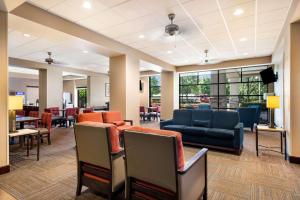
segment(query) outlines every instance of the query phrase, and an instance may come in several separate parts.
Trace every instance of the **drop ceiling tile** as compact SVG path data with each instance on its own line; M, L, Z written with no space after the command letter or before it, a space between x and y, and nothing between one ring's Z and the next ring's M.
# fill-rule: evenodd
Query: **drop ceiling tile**
M287 8L289 7L292 0L259 0L258 3L258 13L262 13L271 11L276 10L283 8Z
M66 0L29 0L28 2L32 4L40 7L46 10L48 10L49 8L53 8L52 7L57 5L65 1Z
M188 11L191 15L196 16L209 13L212 12L216 12L218 9L216 2L217 1L207 0L194 0L190 1L183 3L184 8Z

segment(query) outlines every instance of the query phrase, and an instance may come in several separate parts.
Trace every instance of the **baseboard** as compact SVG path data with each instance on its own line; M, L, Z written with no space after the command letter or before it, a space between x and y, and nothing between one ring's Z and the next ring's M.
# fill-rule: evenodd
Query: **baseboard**
M6 166L4 166L0 167L0 175L7 173L11 172L10 171L10 166L8 165Z
M296 164L300 164L300 157L290 156L289 157L289 162L292 163Z

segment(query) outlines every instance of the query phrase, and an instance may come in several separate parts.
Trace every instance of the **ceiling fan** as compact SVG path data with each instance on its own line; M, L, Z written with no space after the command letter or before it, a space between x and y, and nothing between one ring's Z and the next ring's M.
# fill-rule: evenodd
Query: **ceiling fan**
M201 63L202 65L209 64L215 64L221 62L221 60L216 58L209 58L209 54L208 56L209 50L207 49L205 50L204 51L204 55L205 53L204 59Z
M48 56L45 60L45 62L49 64L49 65L53 64L62 65L69 65L67 63L56 61L52 58L52 52L47 52Z
M179 27L178 25L173 23L174 17L175 19L175 15L174 13L170 13L169 15L168 13L168 17L171 22L171 23L165 26L165 34L166 32L169 36L173 36L179 34Z

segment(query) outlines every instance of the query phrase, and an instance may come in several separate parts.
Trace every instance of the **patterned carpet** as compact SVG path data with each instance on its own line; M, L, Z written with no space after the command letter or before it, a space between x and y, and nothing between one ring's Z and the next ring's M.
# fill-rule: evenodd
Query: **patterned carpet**
M272 199L293 200L300 199L300 165L294 165L284 161L283 156L278 154L262 151L258 159L255 154L255 145L254 134L247 132L245 134L244 150L241 156L237 156L219 152L209 151L208 158L208 197L212 200L231 199L268 200ZM53 130L52 139L52 145L48 146L47 143L42 144L40 161L36 162L36 148L32 149L29 157L25 157L26 151L17 147L11 147L11 151L10 156L12 169L11 173L0 176L0 188L13 196L17 199L32 200L32 199L43 200L49 199L54 200L70 199L87 200L94 199L103 199L87 190L79 197L75 199L76 181L76 162L74 145L73 129L57 128ZM265 133L260 136L260 142L266 145L278 145L279 137ZM185 147L185 156L187 160L191 156L198 150L194 148ZM157 124L144 124L144 126L157 127Z

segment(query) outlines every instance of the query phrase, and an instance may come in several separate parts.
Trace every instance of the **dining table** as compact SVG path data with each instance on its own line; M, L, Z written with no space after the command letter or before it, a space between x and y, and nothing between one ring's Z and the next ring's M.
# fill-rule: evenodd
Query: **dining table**
M40 119L41 118L36 117L24 116L17 116L16 119L16 123L19 123L20 125L20 129L24 129L24 125L26 122L31 123L29 122L34 122L36 125Z

